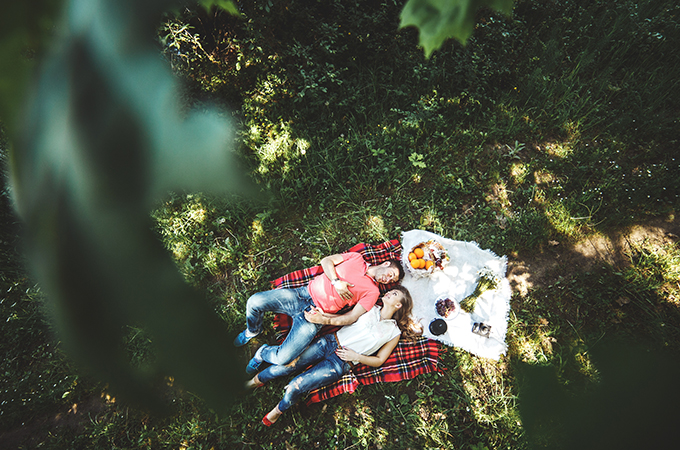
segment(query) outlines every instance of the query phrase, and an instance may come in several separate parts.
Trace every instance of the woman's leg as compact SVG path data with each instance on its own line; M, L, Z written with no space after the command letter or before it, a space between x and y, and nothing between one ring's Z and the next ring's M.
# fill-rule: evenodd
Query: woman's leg
M267 426L269 426L277 421L280 416L282 415L282 411L279 410L277 405L262 419L262 423Z
M300 356L289 363L284 365L272 365L263 370L257 375L258 379L261 383L266 383L276 378L296 373L322 360L328 355L333 353L337 348L337 343L333 334L316 338L304 351Z
M344 373L349 369L349 364L343 361L334 353L333 353L305 372L294 378L286 387L283 399L279 402L278 407L279 411L284 412L299 400L302 395L312 390L329 384L341 378Z

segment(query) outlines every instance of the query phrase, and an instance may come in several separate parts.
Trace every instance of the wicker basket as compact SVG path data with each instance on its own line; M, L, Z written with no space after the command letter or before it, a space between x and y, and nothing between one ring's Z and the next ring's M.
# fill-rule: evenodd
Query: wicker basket
M441 244L433 240L428 240L430 241L422 242L411 248L409 252L404 253L404 265L409 273L413 276L417 278L428 276L437 270L442 270L449 262L449 258L447 252ZM419 255L422 251L422 256Z

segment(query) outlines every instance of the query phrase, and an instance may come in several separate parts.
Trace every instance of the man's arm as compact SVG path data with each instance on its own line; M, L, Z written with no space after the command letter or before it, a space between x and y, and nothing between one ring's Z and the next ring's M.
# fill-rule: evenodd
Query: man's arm
M312 323L324 325L328 325L341 326L353 324L359 317L367 312L365 308L359 304L356 304L351 311L341 315L324 313L323 311L318 308L314 308L310 311L305 311L305 316L306 320Z
M337 292L343 299L348 300L352 298L353 294L349 291L349 287L355 286L345 280L340 280L334 267L343 262L345 258L340 254L334 254L323 258L320 263L324 273L332 283Z

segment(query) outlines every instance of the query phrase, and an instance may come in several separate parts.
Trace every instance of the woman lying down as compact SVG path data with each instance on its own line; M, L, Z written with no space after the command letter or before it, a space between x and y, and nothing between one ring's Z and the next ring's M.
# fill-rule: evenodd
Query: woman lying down
M401 285L383 295L383 307L376 306L363 315L354 323L340 329L335 333L316 338L305 351L295 360L287 365L272 365L262 371L245 384L248 389L254 388L276 378L292 374L313 364L308 370L298 375L286 386L283 398L262 420L264 425L271 426L278 418L307 392L334 382L348 372L353 364L361 363L374 367L379 367L385 362L396 346L400 338L412 339L422 332L411 318L413 302L409 291Z

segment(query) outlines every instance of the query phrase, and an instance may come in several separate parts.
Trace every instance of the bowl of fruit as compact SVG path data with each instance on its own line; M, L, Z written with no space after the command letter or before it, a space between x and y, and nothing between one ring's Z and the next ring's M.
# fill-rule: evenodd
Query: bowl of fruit
M454 319L458 315L460 311L460 307L457 301L453 299L446 295L444 295L435 300L435 308L438 315L445 319L449 320Z
M412 248L408 254L408 260L405 265L411 274L416 277L420 277L428 275L432 273L436 270L442 270L448 264L449 260L448 254L442 245L435 241L431 240L426 242L422 242Z

